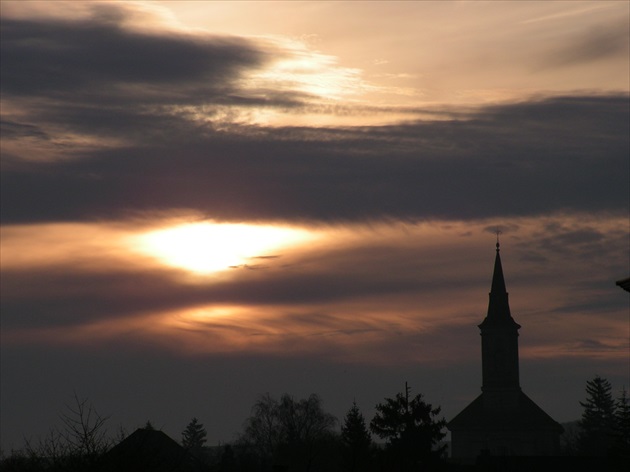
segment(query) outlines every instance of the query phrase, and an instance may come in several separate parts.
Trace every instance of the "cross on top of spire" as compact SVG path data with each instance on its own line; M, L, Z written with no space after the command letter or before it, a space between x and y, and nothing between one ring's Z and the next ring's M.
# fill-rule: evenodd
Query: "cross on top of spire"
M502 232L501 230L497 228L495 231L496 237L497 238L496 245L496 249L497 253L499 252L500 248L500 246L499 235L503 233Z

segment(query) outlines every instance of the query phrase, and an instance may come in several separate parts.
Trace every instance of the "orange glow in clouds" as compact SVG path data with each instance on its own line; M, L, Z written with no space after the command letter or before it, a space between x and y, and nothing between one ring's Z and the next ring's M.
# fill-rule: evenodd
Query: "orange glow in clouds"
M484 317L494 258L495 221L389 223L304 226L200 221L197 214L151 220L73 224L11 225L2 228L2 297L7 303L28 302L34 297L65 304L73 310L73 301L94 297L113 308L95 317L89 304L75 311L74 324L54 323L58 310L42 310L41 320L50 315L52 323L3 323L2 343L90 344L120 340L154 343L166 349L193 354L230 353L313 354L339 360L374 363L433 362L465 358L478 349L477 325ZM627 219L561 215L545 218L517 218L501 221L503 263L513 316L522 326L520 348L522 359L560 358L627 359L628 325L624 293L613 284L627 271ZM234 266L268 271L225 270ZM240 296L253 289L263 297ZM119 306L118 295L130 303L127 311L122 301Z
M273 256L275 251L307 242L317 237L305 230L279 226L268 226L248 224L221 224L210 222L198 222L152 231L136 238L137 245L140 251L156 258L168 265L201 274L205 274L224 270L231 267L247 265L252 259Z

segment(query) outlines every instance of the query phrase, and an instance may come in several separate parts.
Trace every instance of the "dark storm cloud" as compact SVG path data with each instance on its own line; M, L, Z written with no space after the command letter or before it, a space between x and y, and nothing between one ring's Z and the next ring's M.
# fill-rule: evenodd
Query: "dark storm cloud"
M405 125L347 129L240 129L238 133L220 132L173 117L145 115L138 126L148 128L170 124L161 137L156 128L148 143L129 120L126 134L135 144L122 148L85 152L83 158L54 163L23 164L15 169L8 165L2 175L2 216L5 222L94 219L124 216L125 212L182 208L196 209L210 217L228 219L277 219L350 220L385 218L468 218L517 215L533 215L556 211L628 211L628 180L629 123L628 96L563 97L485 108L465 120L409 123Z

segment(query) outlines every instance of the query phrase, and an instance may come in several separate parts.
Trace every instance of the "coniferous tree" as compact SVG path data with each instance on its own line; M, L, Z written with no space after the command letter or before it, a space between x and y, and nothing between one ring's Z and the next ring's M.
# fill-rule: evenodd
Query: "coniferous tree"
M377 412L370 424L371 431L382 439L386 439L389 459L400 471L410 471L419 470L437 462L441 459L444 453L445 446L438 445L445 435L443 431L446 425L444 418L436 419L441 411L440 407L433 408L431 404L424 403L422 393L409 400L408 389L404 394L398 393L394 399L386 398L384 403L378 404L376 408Z
M610 383L604 378L597 376L592 380L587 381L586 389L587 397L585 402L579 402L584 409L579 425L581 430L578 440L578 446L579 452L583 455L594 456L605 456L608 452L613 437L615 418L615 404L611 392L612 388Z
M200 452L206 440L207 433L202 424L198 422L197 418L193 418L182 433L182 444L184 448L194 453Z
M616 402L616 405L614 417L614 451L615 455L624 457L630 460L630 399L625 388L623 388Z
M361 470L365 470L369 461L371 452L372 440L364 418L355 401L346 415L341 432L341 437L344 449L344 461L345 469L352 472Z

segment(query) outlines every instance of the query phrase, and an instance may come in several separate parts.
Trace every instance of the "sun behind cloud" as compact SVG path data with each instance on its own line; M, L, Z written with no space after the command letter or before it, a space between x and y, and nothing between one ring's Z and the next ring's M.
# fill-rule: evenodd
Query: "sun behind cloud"
M317 236L305 230L280 226L237 223L219 223L205 221L184 224L148 232L134 238L134 247L140 251L158 259L167 265L184 269L197 274L207 274L239 266L251 264L252 259L273 256L278 251L313 240Z

